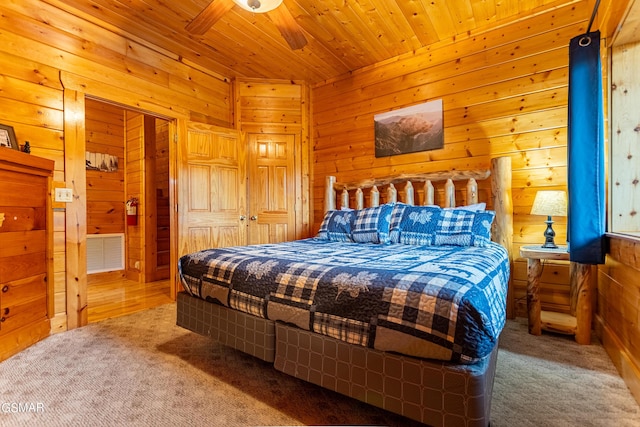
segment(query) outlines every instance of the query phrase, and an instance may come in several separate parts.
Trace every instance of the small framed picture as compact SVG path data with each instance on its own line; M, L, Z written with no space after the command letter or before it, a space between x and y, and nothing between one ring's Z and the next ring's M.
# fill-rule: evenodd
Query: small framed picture
M13 127L6 125L0 124L0 147L5 147L12 148L19 151L19 148L16 137Z

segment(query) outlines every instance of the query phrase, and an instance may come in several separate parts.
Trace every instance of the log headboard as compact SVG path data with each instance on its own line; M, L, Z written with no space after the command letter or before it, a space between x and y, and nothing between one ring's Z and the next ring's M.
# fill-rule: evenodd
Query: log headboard
M350 207L361 209L365 207L365 199L368 199L367 206L378 206L384 197L385 203L401 201L411 205L432 205L437 204L443 207L451 207L486 202L488 208L493 209L496 213L492 228L492 240L506 248L509 255L511 270L513 272L513 209L511 184L512 180L511 157L498 157L491 160L491 168L487 170L453 171L435 172L412 175L402 175L389 178L370 179L352 183L338 183L335 176L326 176L324 210L326 211ZM515 308L512 285L512 279L510 279L507 300L507 318L513 318ZM488 191L489 195L483 201L480 196L479 185ZM461 184L460 189L456 190L456 184ZM481 185L490 179L490 184ZM462 203L456 203L457 198Z

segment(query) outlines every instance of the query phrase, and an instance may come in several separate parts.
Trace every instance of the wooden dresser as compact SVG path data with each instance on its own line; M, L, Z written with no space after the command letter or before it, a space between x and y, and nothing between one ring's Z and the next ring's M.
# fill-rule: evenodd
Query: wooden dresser
M54 165L53 161L37 157L5 147L0 147L0 362L49 335L50 331L50 316L53 311L52 242L52 215L50 191Z

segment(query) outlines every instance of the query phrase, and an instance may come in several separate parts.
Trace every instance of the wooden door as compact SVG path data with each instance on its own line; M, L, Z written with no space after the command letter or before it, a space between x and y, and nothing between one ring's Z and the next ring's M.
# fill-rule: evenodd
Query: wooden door
M247 243L246 206L246 154L245 145L238 131L197 123L187 123L186 130L180 132L184 139L178 145L178 173L177 186L179 234L178 241L178 256L207 248L243 245Z
M282 242L295 239L295 208L296 196L294 184L295 180L294 151L295 136L291 134L248 134L248 143L250 151L249 168L249 243L253 244Z

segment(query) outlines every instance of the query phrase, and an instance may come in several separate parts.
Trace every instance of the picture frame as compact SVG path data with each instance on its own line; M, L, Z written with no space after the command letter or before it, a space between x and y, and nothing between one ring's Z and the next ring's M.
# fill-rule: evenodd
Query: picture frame
M0 147L7 147L16 150L20 151L16 136L13 127L8 125L0 124Z
M443 103L441 98L432 101L384 113L376 114L374 118L375 146L375 157L377 158L423 151L442 149L444 145L443 114Z
M86 151L85 154L85 166L86 170L90 170L106 172L115 172L118 170L118 166L119 160L117 156L104 153L98 153Z

